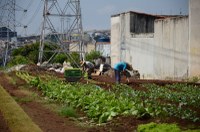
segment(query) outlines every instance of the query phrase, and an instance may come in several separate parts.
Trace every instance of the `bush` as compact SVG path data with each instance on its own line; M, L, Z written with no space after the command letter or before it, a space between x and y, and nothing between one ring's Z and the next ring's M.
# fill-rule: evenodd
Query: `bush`
M72 57L72 59L70 59L70 58L68 59L72 67L74 67L74 68L78 68L80 62L80 55L78 53L75 52L71 53L71 57ZM73 59L73 60L72 60Z
M93 51L95 50L91 51L90 53L86 54L85 58L86 58L87 61L93 62L93 60L97 59L103 54L99 51Z
M8 64L8 68L9 67L20 64L27 64L31 62L25 57L20 55L18 55L16 56L8 62L7 66Z
M17 56L19 55L28 57L27 58L27 59L35 63L37 63L38 59L39 49L39 42L37 42L32 44L26 45L17 49L15 49L13 50L11 55L13 56ZM55 49L56 46L55 45L51 45L45 44L44 51L50 51L54 49ZM47 61L53 54L53 52L44 52L45 60L42 61Z
M53 62L56 63L61 63L62 64L65 60L67 63L67 56L63 53L59 53L61 54L57 54L55 57Z

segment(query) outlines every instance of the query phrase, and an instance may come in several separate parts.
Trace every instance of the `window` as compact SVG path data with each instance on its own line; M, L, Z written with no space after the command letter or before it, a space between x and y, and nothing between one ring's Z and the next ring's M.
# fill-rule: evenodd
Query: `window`
M137 34L144 33L154 33L154 22L156 18L157 17L149 15L141 14L131 13L130 16L130 32L133 33Z

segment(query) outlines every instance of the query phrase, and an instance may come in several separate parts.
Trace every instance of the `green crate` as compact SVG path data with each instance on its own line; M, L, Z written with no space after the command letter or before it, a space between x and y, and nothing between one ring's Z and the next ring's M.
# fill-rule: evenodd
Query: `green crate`
M80 80L82 76L82 72L81 69L77 68L73 68L75 69L66 69L64 73L64 77L65 77L67 81L72 82Z

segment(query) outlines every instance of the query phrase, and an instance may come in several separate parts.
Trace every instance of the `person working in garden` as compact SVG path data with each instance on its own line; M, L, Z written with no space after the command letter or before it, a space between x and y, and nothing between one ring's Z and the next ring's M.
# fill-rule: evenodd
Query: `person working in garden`
M82 61L80 62L83 72L87 72L88 76L88 79L92 79L91 75L92 73L93 71L94 73L94 64L92 62L88 61Z
M116 83L120 83L121 79L121 75L119 74L123 73L126 77L126 81L129 82L129 77L131 76L128 76L127 71L128 70L132 71L133 69L131 65L125 62L119 62L114 65L115 79Z

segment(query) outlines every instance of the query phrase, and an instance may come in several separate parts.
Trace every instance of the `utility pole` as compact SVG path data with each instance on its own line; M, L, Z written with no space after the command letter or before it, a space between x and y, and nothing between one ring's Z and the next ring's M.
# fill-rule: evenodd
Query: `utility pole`
M43 19L41 34L40 40L39 53L38 61L41 65L44 60L44 58L48 60L49 63L58 53L63 53L71 59L73 59L70 54L70 52L75 52L79 53L81 57L84 55L85 51L83 41L83 33L81 15L80 0L44 0ZM49 51L51 50L45 50L45 45L56 45L54 50ZM46 52L50 52L54 54L49 58L45 58L45 53L48 53ZM58 29L60 26L60 30ZM66 24L64 23L67 22Z

